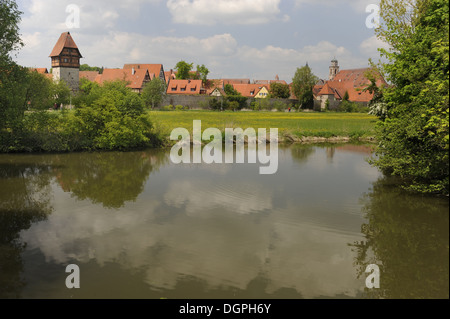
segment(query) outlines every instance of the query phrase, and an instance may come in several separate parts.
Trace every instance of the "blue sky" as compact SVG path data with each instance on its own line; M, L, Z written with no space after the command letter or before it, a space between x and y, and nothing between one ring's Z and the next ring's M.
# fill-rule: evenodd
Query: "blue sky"
M366 27L366 20L370 13L365 12L369 4L377 4L377 0L179 0L68 0L18 0L18 5L23 14L20 29L25 46L19 53L17 60L21 65L50 68L49 55L61 32L70 31L83 56L82 63L118 69L126 63L160 63L169 71L181 60L206 65L210 70L210 78L231 78L274 79L276 75L290 83L297 68L308 62L315 74L326 79L331 58L337 58L342 69L367 67L369 58L378 59L377 47L385 45L374 36L374 30ZM69 4L75 4L80 10L80 28L69 28L66 22L70 14L66 9Z

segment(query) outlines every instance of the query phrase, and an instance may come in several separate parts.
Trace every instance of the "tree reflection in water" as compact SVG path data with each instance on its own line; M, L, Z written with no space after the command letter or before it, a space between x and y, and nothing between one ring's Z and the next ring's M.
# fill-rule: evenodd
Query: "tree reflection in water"
M44 220L52 212L51 199L51 189L50 185L51 177L49 173L51 169L49 165L45 163L40 163L34 160L28 162L18 163L14 160L10 160L0 162L0 298L18 298L25 283L21 280L21 273L23 269L22 253L26 246L20 239L20 232L29 228L34 223Z
M438 199L431 197L409 194L397 186L395 179L384 178L374 183L372 191L363 197L364 209L368 223L362 225L362 232L365 236L365 240L351 245L357 254L355 261L358 271L358 277L366 278L365 268L370 264L376 264L380 266L380 289L366 289L365 296L369 298L390 298L394 299L405 298L449 298L449 203L447 198Z
M168 158L165 151L148 151L124 153L115 152L107 153L91 153L69 154L58 156L54 161L65 166L61 169L56 169L55 174L58 183L65 192L69 192L79 200L89 199L95 204L101 203L104 207L111 208L122 208L126 202L133 201L142 193L145 183L152 171L158 169L162 164L167 162Z

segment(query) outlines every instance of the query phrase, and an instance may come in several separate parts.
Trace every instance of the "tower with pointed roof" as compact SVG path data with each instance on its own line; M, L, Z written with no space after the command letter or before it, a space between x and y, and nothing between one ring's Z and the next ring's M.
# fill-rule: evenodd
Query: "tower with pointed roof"
M329 80L332 81L336 76L339 72L340 67L339 69L338 61L335 57L331 62L329 77Z
M52 67L53 79L56 81L62 80L66 82L73 92L79 91L79 80L80 60L82 56L70 33L71 32L63 32L53 49L50 55L52 63Z

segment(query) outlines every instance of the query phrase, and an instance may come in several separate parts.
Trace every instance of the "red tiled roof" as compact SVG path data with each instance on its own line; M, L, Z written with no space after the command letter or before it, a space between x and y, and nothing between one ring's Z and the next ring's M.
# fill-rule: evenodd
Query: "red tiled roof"
M176 76L174 72L172 71L174 70L169 70L171 71L166 71L165 74L166 83L169 83L170 80L175 79L176 79Z
M62 33L59 39L53 49L50 55L50 57L54 57L60 55L64 48L70 48L78 50L80 57L82 57L80 53L78 48L69 32L66 32Z
M174 79L169 82L167 90L167 94L176 94L195 95L200 94L200 92L202 88L202 81L200 80L180 80Z
M46 68L29 68L30 71L35 71L41 74L48 74L48 69Z
M270 80L269 82L271 83L269 84L278 83L287 85L287 82L283 80Z
M330 87L328 83L326 83L323 87L318 95L335 95L335 93Z
M317 95L328 95L333 94L335 98L341 100L347 91L351 102L370 102L374 96L368 92L362 92L370 83L369 79L366 77L365 73L371 69L365 68L361 69L344 70L340 71L332 81L328 81L324 86L317 85L313 88L313 92ZM378 81L375 83L379 86L387 84L381 75L377 74Z
M154 76L159 77L161 72L163 69L163 65L161 64L125 64L124 67L124 69L130 69L134 68L136 70L142 69L146 69L148 70L150 75L152 75L153 73L152 79Z
M231 84L231 85L238 84L250 84L250 79L223 79L224 83L224 85Z
M97 75L99 75L99 72L97 71L80 71L79 73L79 77L80 79L84 78L92 82L94 82L96 79Z
M233 86L235 90L239 92L242 96L249 97L255 97L264 86L268 91L269 89L268 85L254 84L234 84Z
M95 81L100 84L108 81L123 80L129 82L128 87L134 89L142 89L147 79L147 80L151 80L151 76L149 74L147 69L141 69L135 70L135 74L132 74L132 69L104 69L102 74L97 75Z
M205 86L206 92L206 94L210 95L217 87L219 90L223 90L224 88L224 81L220 79L209 79L211 80L207 80L207 82Z

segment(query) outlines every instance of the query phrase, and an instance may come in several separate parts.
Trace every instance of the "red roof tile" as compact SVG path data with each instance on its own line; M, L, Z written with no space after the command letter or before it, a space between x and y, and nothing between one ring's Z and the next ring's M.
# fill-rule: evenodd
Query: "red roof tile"
M362 92L370 83L369 79L365 75L369 68L361 69L344 70L340 71L332 81L328 81L324 86L318 85L313 88L313 92L317 95L327 95L334 94L336 99L341 100L347 91L351 102L370 102L374 96L368 92ZM380 74L376 74L377 78L377 85L379 86L387 84Z
M79 77L80 79L84 78L92 82L94 82L96 79L97 75L99 75L99 72L97 71L80 71L79 73Z
M268 91L269 89L268 85L254 84L234 84L233 86L235 90L239 92L242 96L249 97L255 97L264 86Z
M174 79L169 82L167 90L167 94L176 94L195 95L200 94L200 92L202 88L202 81L200 80L180 80Z
M78 50L80 57L82 57L80 53L78 48L69 32L66 32L62 33L59 39L53 49L50 55L50 57L54 57L60 55L64 48L70 48Z
M129 82L128 86L129 88L141 90L146 82L152 79L149 74L147 69L141 69L135 70L135 74L132 74L132 69L104 69L102 74L97 76L95 80L97 83L102 84L108 81L123 80Z
M156 76L156 77L160 77L161 73L161 71L164 71L163 66L162 64L125 64L124 67L124 69L132 69L134 68L136 70L143 69L147 69L152 77L152 78Z

